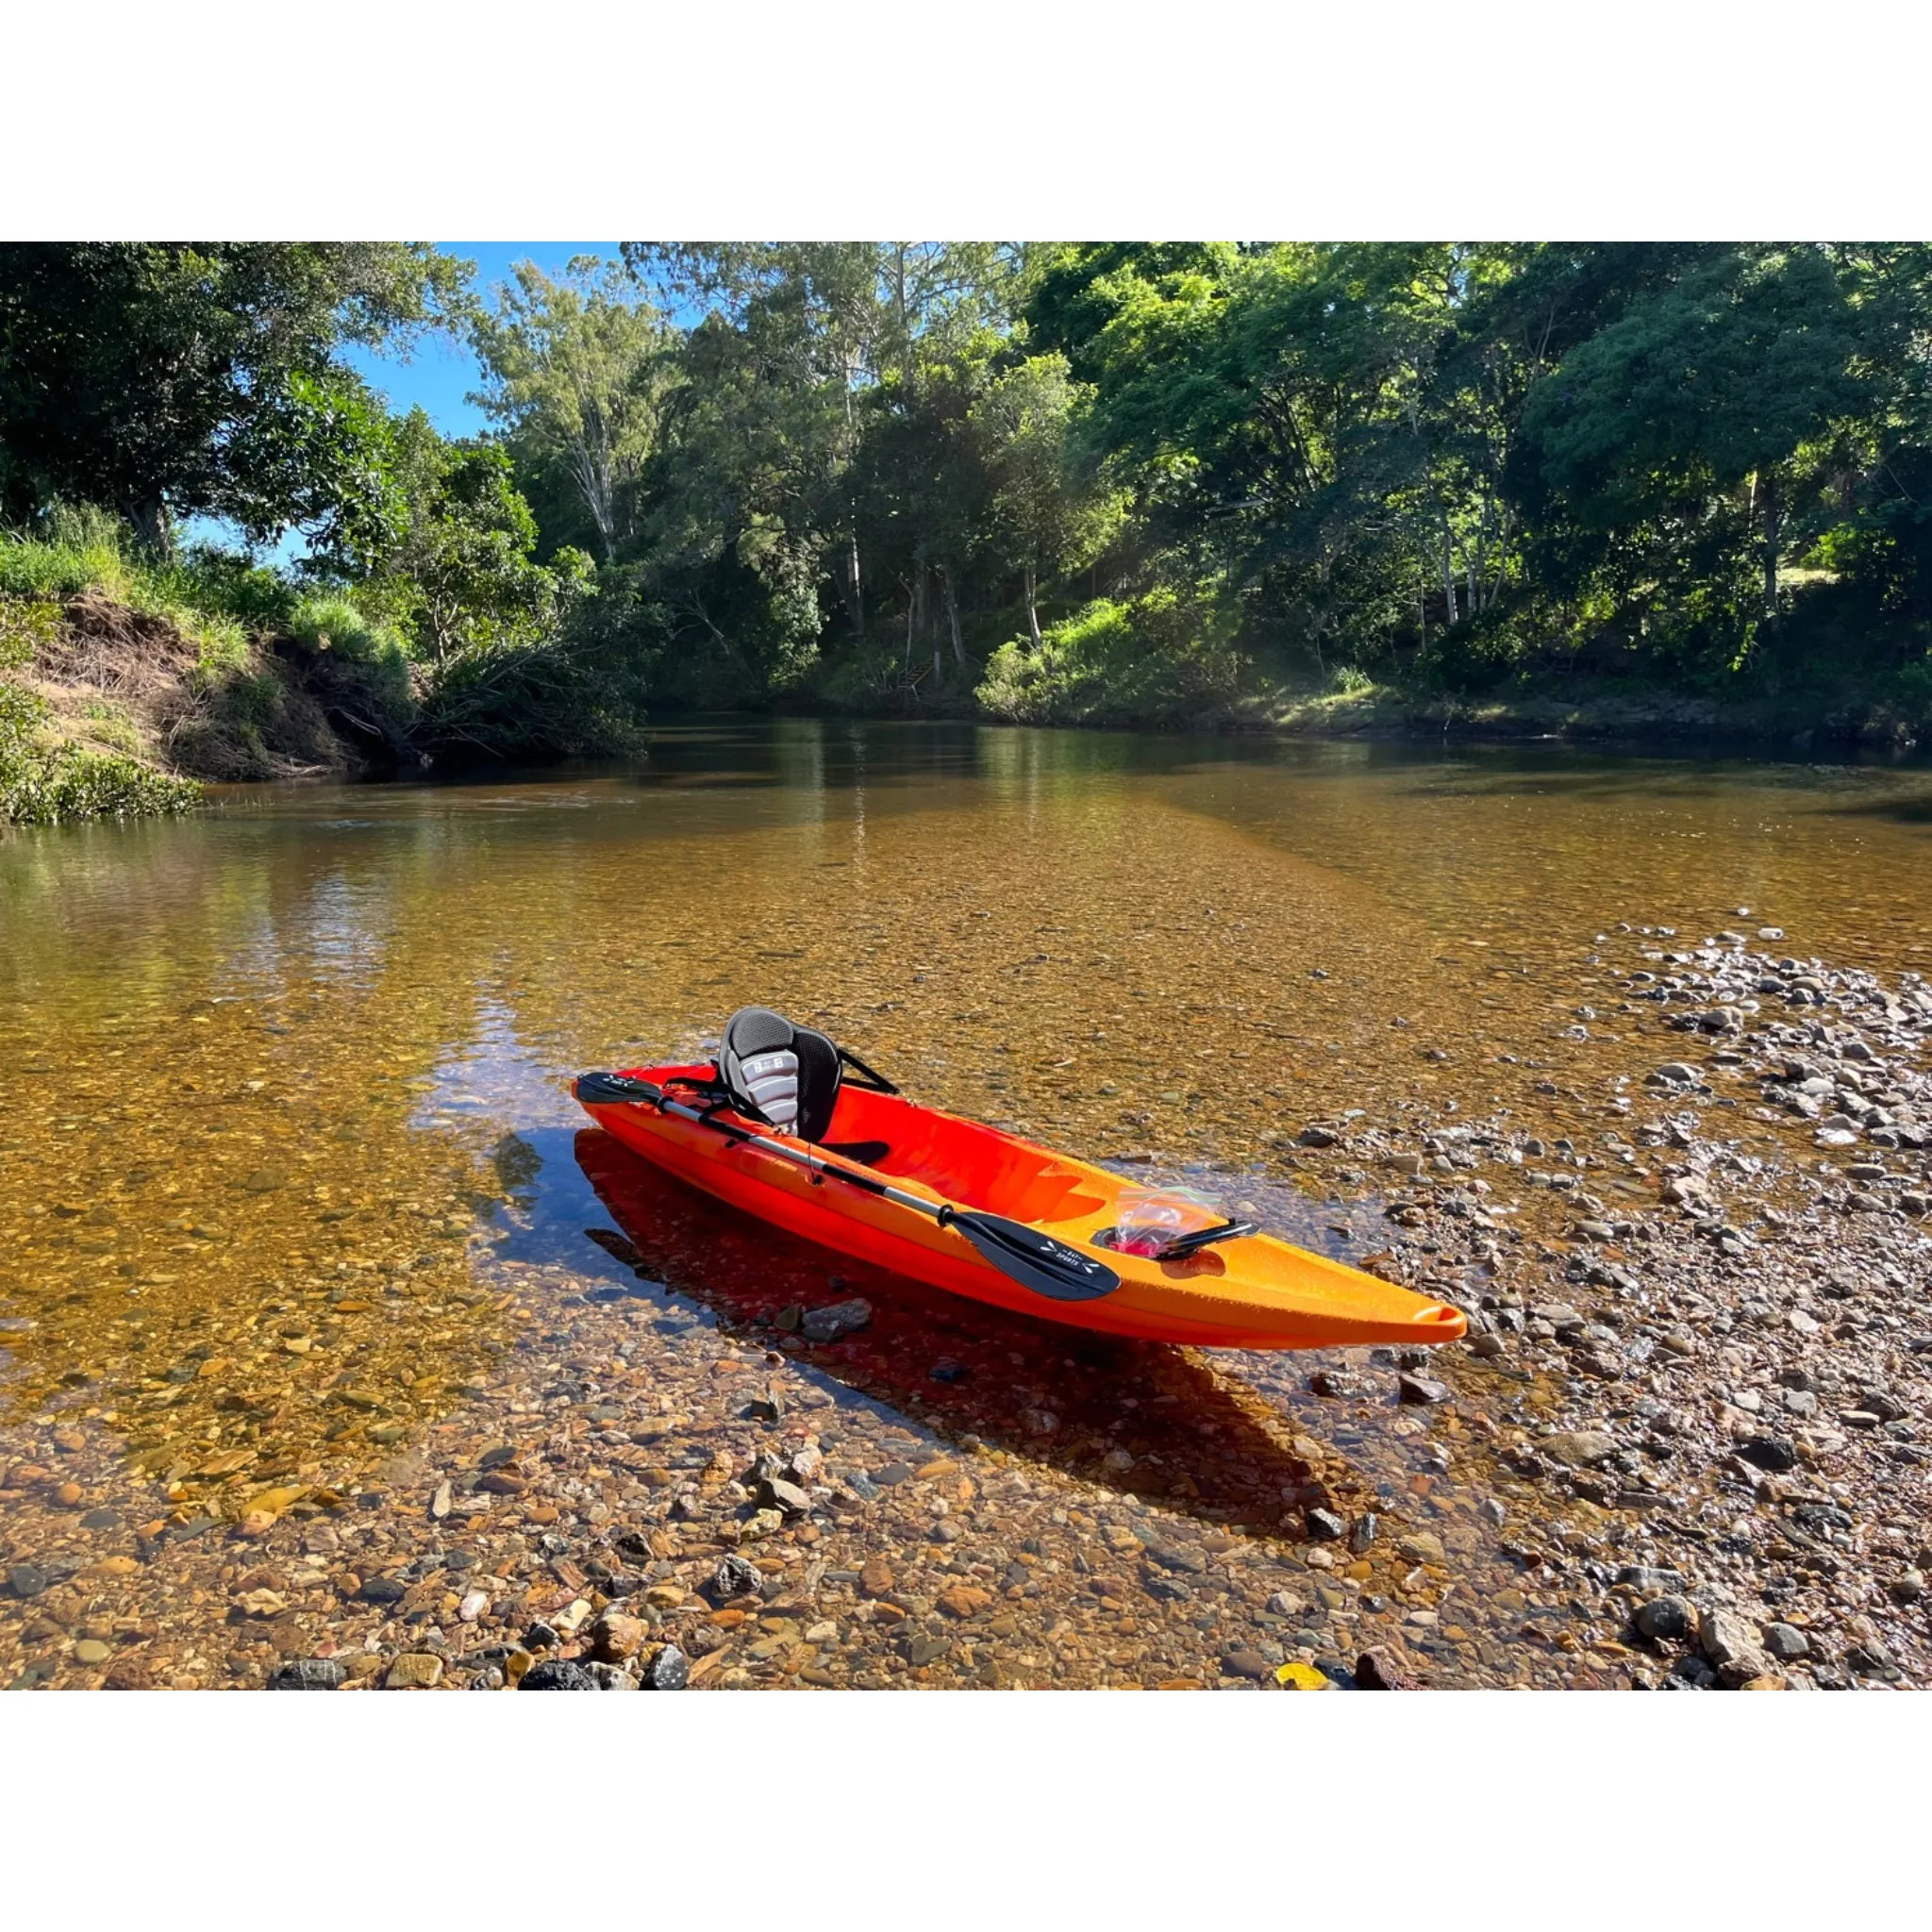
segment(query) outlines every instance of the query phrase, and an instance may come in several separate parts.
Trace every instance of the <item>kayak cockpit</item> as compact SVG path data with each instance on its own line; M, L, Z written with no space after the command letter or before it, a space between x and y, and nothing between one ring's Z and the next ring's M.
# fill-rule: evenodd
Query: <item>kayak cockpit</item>
M1090 1176L993 1128L915 1107L897 1098L849 1086L841 1092L831 1126L821 1144L827 1153L844 1155L891 1178L917 1183L959 1205L1031 1223L1067 1223L1103 1212L1108 1204Z

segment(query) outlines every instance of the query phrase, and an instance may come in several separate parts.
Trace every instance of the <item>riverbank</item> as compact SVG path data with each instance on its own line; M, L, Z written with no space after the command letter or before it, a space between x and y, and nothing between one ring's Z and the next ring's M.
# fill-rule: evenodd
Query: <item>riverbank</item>
M1233 711L1230 725L1306 737L1439 737L1507 742L1533 740L1722 746L1772 758L1836 751L1906 755L1932 744L1932 719L1903 704L1823 691L1797 698L1728 702L1657 690L1586 684L1569 689L1485 696L1408 693L1391 686L1371 685L1344 691L1279 695Z
M490 742L461 732L418 744L410 670L396 643L341 600L308 599L266 628L91 580L60 595L0 595L0 822L146 816L192 808L205 782L255 782L425 770L432 760L491 761ZM1820 692L1807 698L1735 703L1603 681L1463 698L1355 678L1323 691L1175 687L1150 708L1045 696L1015 712L1009 692L988 686L932 704L914 715L979 722L1336 740L1543 741L1709 749L1783 758L1839 754L1903 757L1932 742L1932 724L1904 703ZM807 701L788 714L809 715L824 708Z
M1048 663L1030 675L1015 677L1009 657L1006 673L945 708L958 717L1059 727L1214 731L1324 739L1455 739L1498 742L1535 741L1700 746L1719 744L1741 753L1782 758L1835 751L1907 755L1932 743L1932 710L1916 686L1892 692L1821 685L1778 696L1720 698L1634 680L1562 677L1467 693L1374 679L1353 672L1316 688L1271 683L1222 662L1211 676L1177 677L1163 688L1143 691L1118 689L1092 665L1074 676Z
M408 611L411 592L330 590L215 549L160 561L137 548L113 520L77 514L44 540L0 532L0 823L146 816L192 807L202 785L419 772L431 765L619 753L637 747L643 712L637 676L601 640L602 607L539 571L538 611L495 608L487 622L449 619L448 635L381 617Z
M0 594L0 823L148 816L192 808L204 782L251 782L345 774L406 759L407 675L347 635L340 651L326 629L330 606L301 609L285 630L255 629L204 611L86 584L55 595Z

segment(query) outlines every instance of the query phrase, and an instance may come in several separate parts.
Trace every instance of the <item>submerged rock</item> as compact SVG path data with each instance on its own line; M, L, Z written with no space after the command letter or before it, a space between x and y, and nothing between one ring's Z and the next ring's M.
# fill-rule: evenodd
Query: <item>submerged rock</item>
M347 1674L342 1665L334 1659L302 1658L284 1663L269 1679L266 1688L273 1690L332 1690L340 1688Z
M862 1298L855 1297L842 1302L811 1309L806 1312L800 1321L799 1331L807 1341L817 1343L827 1343L861 1330L870 1324L873 1313L872 1306Z
M598 1681L585 1666L568 1659L545 1659L533 1664L517 1682L519 1690L593 1690L600 1688Z

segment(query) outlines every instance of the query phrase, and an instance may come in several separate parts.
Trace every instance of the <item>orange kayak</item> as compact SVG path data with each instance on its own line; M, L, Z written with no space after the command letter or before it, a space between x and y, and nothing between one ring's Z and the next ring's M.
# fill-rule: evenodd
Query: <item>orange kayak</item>
M1117 1174L984 1124L912 1103L893 1091L841 1080L817 1121L772 1124L773 1105L724 1095L713 1065L665 1065L579 1076L575 1093L592 1119L632 1152L724 1202L830 1249L976 1301L1099 1332L1173 1343L1264 1349L1433 1344L1461 1339L1467 1326L1461 1311L1232 1222L1193 1238L1202 1244L1181 1253L1132 1254L1112 1246L1124 1197L1142 1191Z

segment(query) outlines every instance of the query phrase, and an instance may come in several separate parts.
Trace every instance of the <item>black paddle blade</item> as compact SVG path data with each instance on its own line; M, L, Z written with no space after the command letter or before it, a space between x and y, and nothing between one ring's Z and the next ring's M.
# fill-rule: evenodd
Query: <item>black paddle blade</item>
M948 1211L942 1222L963 1235L989 1262L1037 1294L1059 1301L1084 1301L1099 1298L1117 1289L1121 1278L1102 1261L1048 1237L1034 1227L985 1213Z
M580 1103L587 1105L615 1105L641 1102L656 1103L660 1097L659 1090L651 1083L624 1074L605 1072L593 1072L580 1074L574 1083L574 1092Z

